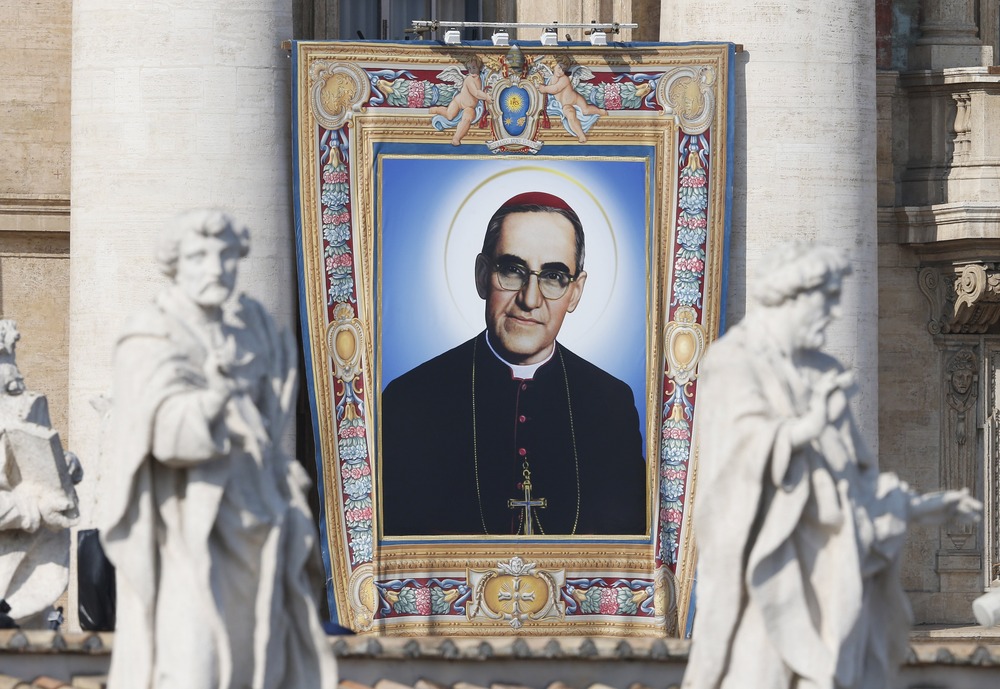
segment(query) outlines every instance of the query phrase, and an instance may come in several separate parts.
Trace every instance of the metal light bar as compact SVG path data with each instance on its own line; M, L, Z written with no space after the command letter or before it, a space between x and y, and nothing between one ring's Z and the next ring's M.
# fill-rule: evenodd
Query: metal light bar
M455 21L425 20L413 20L411 32L420 32L442 28L450 29L477 28L515 29L523 28L530 29L553 29L557 28L574 29L588 29L607 32L619 33L621 29L636 29L639 25L635 23L566 23L560 22L534 23L516 22L512 23L500 22L477 22Z

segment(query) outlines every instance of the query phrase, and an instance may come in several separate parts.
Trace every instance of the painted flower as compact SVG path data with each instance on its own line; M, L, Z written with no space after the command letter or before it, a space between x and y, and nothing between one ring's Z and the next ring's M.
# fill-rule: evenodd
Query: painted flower
M683 495L684 485L680 480L669 480L667 481L661 482L661 494L668 500L676 500Z
M668 438L685 440L689 440L691 436L690 431L687 427L672 427L664 429L664 437Z
M680 480L682 481L686 479L686 470L684 469L667 468L663 473L664 478L668 480Z
M686 248L691 247L695 248L699 247L705 242L707 235L704 230L689 228L683 228L678 231L678 242Z
M331 187L334 185L329 185L323 188L321 195L321 201L322 205L330 209L341 210L346 206L349 200L348 194L342 191L336 190Z
M370 524L367 528L348 531L348 543L351 553L352 566L371 561L373 557L372 550L372 538Z
M617 110L622 109L621 85L616 83L607 83L604 88L604 107L608 110Z
M687 460L689 456L689 449L687 444L665 444L661 451L661 459L668 464L675 466L683 465Z
M364 459L367 455L367 445L363 439L357 438L341 438L338 442L338 451L342 460L347 461Z
M354 499L358 499L371 493L372 489L371 477L363 477L356 480L352 478L344 482L343 487L343 492Z
M689 282L684 280L682 275L677 277L679 278L674 285L674 303L682 305L692 306L696 304L700 304L700 285L696 282Z
M615 614L618 610L618 601L616 591L611 588L602 588L600 591L600 601L599 614Z
M352 275L339 275L333 274L330 279L329 294L331 302L342 302L353 301L354 281Z
M324 219L323 236L324 240L331 244L338 245L345 243L350 237L350 225L346 223L327 223Z
M414 590L416 595L415 602L416 610L417 614L426 616L431 614L432 609L431 596L430 590L427 588L418 588Z
M410 82L410 84L407 96L407 106L413 108L421 107L423 104L426 82L418 80Z
M703 272L705 266L704 261L696 258L679 258L676 263L677 270L684 270L697 273Z
M682 173L679 183L682 188L697 188L706 186L707 182L704 174L688 175Z
M682 187L678 193L678 204L684 211L691 212L702 212L708 207L708 197L707 190L703 187L692 188L690 187Z

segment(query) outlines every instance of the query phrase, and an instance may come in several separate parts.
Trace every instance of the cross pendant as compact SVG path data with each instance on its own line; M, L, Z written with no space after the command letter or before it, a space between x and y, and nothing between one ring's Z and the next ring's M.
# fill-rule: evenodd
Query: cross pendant
M508 507L512 509L524 509L524 535L528 536L533 535L532 512L532 508L547 508L547 500L543 498L532 499L531 494L531 484L530 479L526 478L522 484L524 495L522 500L513 499L509 499L508 503Z

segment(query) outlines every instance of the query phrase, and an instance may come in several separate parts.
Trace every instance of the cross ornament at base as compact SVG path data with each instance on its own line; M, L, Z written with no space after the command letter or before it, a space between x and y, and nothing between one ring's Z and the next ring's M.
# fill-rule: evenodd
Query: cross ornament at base
M526 477L522 484L524 495L522 500L512 499L508 499L508 507L512 509L524 509L524 522L525 526L523 535L529 536L533 534L532 508L547 508L547 500L543 498L532 499L530 478Z

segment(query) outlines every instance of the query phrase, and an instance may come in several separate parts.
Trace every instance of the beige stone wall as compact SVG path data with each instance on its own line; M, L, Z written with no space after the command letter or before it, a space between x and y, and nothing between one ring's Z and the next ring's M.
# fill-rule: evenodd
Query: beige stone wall
M18 362L30 389L48 394L54 425L68 442L67 401L69 250L69 183L71 9L71 0L41 0L30 3L3 3L0 7L0 114L3 144L0 148L0 315L16 320L23 337L18 348Z
M615 22L622 23L632 23L638 18L645 19L644 25L636 32L629 29L623 30L616 36L608 36L610 41L655 40L656 27L651 23L655 18L658 22L659 14L651 8L651 3L646 0L550 0L546 2L519 2L517 8L517 21L527 23L543 23L555 21L563 23L589 23L595 21L605 23ZM588 40L582 29L558 29L559 41L565 41L567 33L573 41ZM538 40L541 29L524 29L517 35L520 40Z
M927 328L928 303L918 288L917 276L918 262L912 251L893 243L879 245L879 303L878 336L879 358L879 460L882 469L895 472L914 487L923 491L936 490L940 482L940 402L941 354ZM908 540L904 557L903 581L912 601L917 622L942 622L944 611L939 603L940 582L936 569L936 556L939 545L939 528L914 526ZM971 621L971 608L953 611Z

